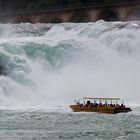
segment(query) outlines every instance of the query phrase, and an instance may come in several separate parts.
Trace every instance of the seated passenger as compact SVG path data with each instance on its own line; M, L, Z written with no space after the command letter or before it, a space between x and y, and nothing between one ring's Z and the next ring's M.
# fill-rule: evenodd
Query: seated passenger
M87 105L91 104L90 103L90 101L87 101Z
M125 107L124 104L121 104L121 107Z
M100 108L102 105L102 103L99 103Z

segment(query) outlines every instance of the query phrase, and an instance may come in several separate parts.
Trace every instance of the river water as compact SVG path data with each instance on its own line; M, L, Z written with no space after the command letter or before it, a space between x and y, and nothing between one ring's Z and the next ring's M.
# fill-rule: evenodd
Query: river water
M93 139L98 140L116 139L140 140L140 133L139 135L140 128L140 71L140 21L122 22L105 22L101 20L94 23L72 23L50 24L32 24L28 23L14 24L0 24L0 73L2 74L0 77L0 138L4 140L27 139L36 139L34 140L43 139L54 139L52 140L62 139L89 140ZM73 103L73 99L78 99L85 96L98 97L119 97L125 100L127 106L131 107L133 111L129 113L123 114L112 115L93 113L73 113L68 106Z
M107 139L114 140L139 140L140 138L140 110L136 110L132 113L124 114L110 115L106 114L90 113L75 113L63 111L56 111L38 110L34 111L29 110L31 111L1 111L0 120L0 135L1 139L8 140L20 139L23 140L53 140L64 140L68 139L77 140L109 140Z

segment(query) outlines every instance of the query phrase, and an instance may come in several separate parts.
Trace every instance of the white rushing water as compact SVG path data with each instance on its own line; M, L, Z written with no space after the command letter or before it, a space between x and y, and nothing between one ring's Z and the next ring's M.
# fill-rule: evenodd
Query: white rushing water
M1 108L11 108L12 106L19 109L33 106L43 108L48 108L52 106L57 106L72 103L74 99L80 98L84 96L101 97L119 97L125 99L131 105L135 105L139 103L140 99L140 22L120 22L110 23L102 21L99 21L95 23L81 23L77 24L71 23L55 24L57 25L49 24L0 24L0 67L2 67L5 75L0 76L0 104Z

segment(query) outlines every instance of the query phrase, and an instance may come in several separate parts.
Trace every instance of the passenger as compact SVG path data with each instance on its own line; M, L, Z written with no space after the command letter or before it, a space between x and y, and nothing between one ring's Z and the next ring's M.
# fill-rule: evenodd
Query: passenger
M98 103L95 103L96 108L98 105Z
M102 103L98 103L100 104L97 106L102 107Z
M121 107L125 107L122 103L121 106Z
M90 101L87 101L87 105L91 104L90 103Z
M80 105L80 102L77 102L77 105Z

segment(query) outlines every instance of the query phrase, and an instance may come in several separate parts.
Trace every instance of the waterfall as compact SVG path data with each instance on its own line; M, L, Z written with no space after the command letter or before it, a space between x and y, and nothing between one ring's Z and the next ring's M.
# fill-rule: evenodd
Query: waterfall
M10 106L14 105L18 107L23 106L41 105L47 107L52 105L69 104L75 99L85 96L100 97L119 97L125 99L129 102L135 104L140 101L140 57L140 22L106 22L101 20L94 23L72 23L50 24L32 24L28 23L14 24L0 24L0 102L0 106Z

